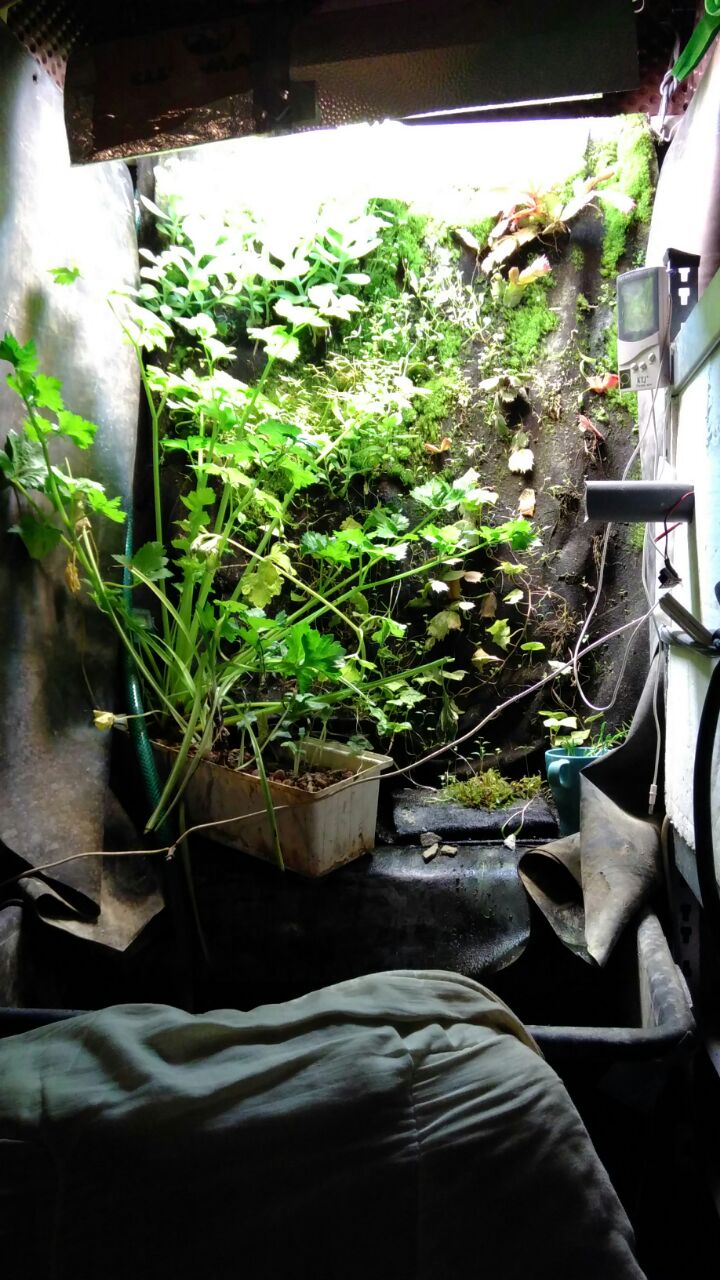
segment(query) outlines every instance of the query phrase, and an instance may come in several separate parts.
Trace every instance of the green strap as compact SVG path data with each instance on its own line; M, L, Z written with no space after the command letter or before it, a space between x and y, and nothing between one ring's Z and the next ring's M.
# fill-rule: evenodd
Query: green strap
M720 30L720 0L705 0L706 13L692 34L687 44L672 69L671 74L677 82L682 82L690 75L704 56Z

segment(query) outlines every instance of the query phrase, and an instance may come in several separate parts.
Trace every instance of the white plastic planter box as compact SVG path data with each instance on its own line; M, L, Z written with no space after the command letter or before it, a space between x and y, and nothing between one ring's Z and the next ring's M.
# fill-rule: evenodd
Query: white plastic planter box
M285 867L311 877L321 876L374 848L380 773L394 763L389 756L354 752L341 743L307 741L302 759L313 768L352 769L365 780L346 779L314 794L284 783L269 781L268 785L276 810L276 820ZM184 793L188 825L234 819L207 831L207 837L265 860L275 861L275 852L260 779L204 759L196 768ZM167 773L174 750L155 743L155 749L161 771Z

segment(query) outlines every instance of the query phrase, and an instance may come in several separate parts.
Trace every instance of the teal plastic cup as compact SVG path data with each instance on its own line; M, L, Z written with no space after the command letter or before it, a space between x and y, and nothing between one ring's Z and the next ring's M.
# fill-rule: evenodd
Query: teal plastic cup
M599 753L594 749L587 747L577 747L570 752L564 747L556 747L545 752L545 761L547 780L558 811L560 836L565 836L578 831L580 820L580 773L590 761L598 758Z

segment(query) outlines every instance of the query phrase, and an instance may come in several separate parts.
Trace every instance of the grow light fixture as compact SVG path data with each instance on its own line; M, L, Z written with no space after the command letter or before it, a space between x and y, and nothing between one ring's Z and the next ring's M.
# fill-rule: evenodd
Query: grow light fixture
M638 87L637 36L634 16L628 0L605 0L604 4L583 6L572 0L504 0L373 0L216 0L201 21L188 3L163 3L158 20L149 23L148 6L133 0L134 22L122 18L123 6L93 6L82 0L89 19L85 45L74 50L68 65L65 92L67 128L72 162L133 156L254 133L286 131L389 119L458 118L536 106L556 106L623 93Z
M471 115L519 110L537 106L558 105L597 100L601 100L604 95L598 91L594 93L572 94L562 96L524 99L513 101L481 104L445 110L417 113L405 117L405 121L435 121L440 122Z

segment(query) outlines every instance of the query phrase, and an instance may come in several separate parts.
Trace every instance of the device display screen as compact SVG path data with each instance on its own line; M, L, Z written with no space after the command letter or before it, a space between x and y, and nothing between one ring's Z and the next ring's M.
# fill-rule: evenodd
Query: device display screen
M618 282L618 334L621 339L630 342L637 341L659 331L659 313L657 283L657 273L652 271L625 278Z

